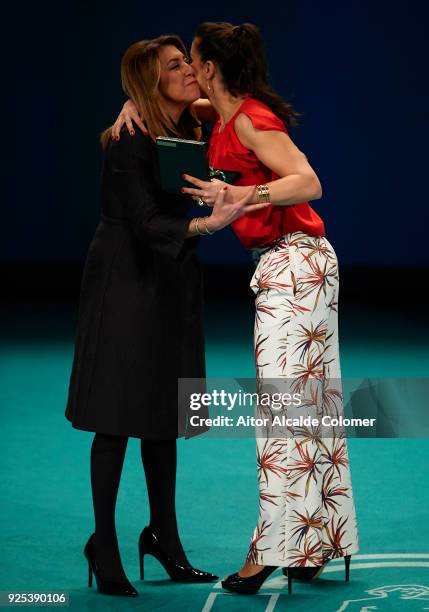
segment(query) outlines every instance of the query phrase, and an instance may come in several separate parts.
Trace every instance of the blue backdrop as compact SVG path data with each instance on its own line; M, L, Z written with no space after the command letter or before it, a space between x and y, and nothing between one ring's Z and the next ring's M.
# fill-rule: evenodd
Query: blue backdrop
M122 54L133 41L175 31L190 45L194 28L203 20L242 22L251 21L259 26L266 41L272 85L302 113L300 128L290 130L291 137L306 154L321 180L325 196L313 204L326 222L328 235L343 264L378 266L426 266L429 262L426 235L427 208L426 181L428 98L426 38L427 11L425 2L396 5L384 0L335 2L299 0L268 4L233 3L222 0L205 5L194 1L176 4L79 0L74 2L31 4L10 6L4 34L10 73L8 79L9 108L7 157L9 173L6 222L0 225L0 263L78 263L83 260L99 214L98 184L101 163L98 133L113 121L125 98L120 88L119 67ZM248 257L229 230L204 242L201 249L204 260L215 262L245 261Z

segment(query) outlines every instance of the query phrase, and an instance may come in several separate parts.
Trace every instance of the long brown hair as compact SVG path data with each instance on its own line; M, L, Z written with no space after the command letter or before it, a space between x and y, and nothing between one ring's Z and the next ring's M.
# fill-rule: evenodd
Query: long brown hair
M294 110L293 106L276 93L268 83L268 72L264 44L258 28L249 22L236 26L230 23L224 22L215 23L211 22L204 22L198 26L195 35L195 44L203 62L211 60L216 63L220 71L227 90L234 96L248 94L266 104L278 116L286 123L293 126L298 125L297 117L301 114Z
M163 35L158 38L136 42L127 49L121 61L121 80L123 90L135 105L138 111L143 117L150 136L153 140L158 136L181 136L181 133L176 125L166 112L163 105L159 85L161 70L159 56L159 51L163 46L172 45L188 57L188 53L182 40L177 35ZM102 133L100 139L104 149L111 138L111 126Z

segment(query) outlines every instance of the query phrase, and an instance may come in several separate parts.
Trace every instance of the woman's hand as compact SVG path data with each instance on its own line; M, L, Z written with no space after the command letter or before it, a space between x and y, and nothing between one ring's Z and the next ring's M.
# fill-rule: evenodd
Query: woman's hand
M207 206L213 206L217 196L224 188L228 186L225 199L229 203L237 202L247 193L248 189L247 187L239 187L231 185L217 179L211 179L211 181L204 181L192 176L183 173L182 178L187 181L196 186L196 188L188 187L183 187L181 191L184 193L190 194L195 201L202 200Z
M231 189L230 185L223 187L217 194L213 206L213 210L210 216L205 218L207 227L211 231L216 231L225 227L245 214L259 210L272 205L268 202L254 204L250 203L255 196L255 186L250 187L245 195L241 199L234 203L228 200L228 193Z
M134 136L135 132L132 122L133 120L146 136L148 135L148 131L144 125L142 120L138 113L137 108L131 100L127 100L124 104L122 109L118 117L112 127L112 139L116 140L120 140L120 130L125 122L130 135Z

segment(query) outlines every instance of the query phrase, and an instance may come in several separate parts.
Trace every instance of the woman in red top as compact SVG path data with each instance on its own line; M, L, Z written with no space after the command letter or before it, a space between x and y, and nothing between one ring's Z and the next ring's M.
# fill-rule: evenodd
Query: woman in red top
M255 358L259 390L265 380L288 380L293 391L303 394L323 383L324 394L332 400L331 410L341 412L342 396L334 383L340 379L337 318L338 266L335 252L325 237L324 223L307 202L321 197L320 183L306 157L294 144L287 133L285 122L296 123L296 112L268 86L263 43L257 28L249 23L237 27L227 23L204 23L197 28L191 51L192 63L200 86L219 116L210 141L209 157L211 167L242 172L241 180L228 189L226 198L236 202L253 185L255 203L268 198L273 206L243 216L231 225L244 246L255 250L260 258L250 285L256 295ZM347 580L351 554L358 550L356 520L345 436L331 431L328 437L322 437L320 430L287 432L281 437L278 429L273 428L257 439L258 476L260 491L259 517L244 566L222 582L223 588L240 593L255 593L276 567L282 566L291 586L291 578L312 579L330 558L345 557ZM204 182L185 175L196 187L183 190L211 204L224 184L220 182ZM258 406L257 416L274 415L276 411ZM318 405L326 415L327 405Z
M320 415L331 411L338 415L342 408L337 320L338 264L334 250L326 238L323 222L307 201L321 198L321 185L305 155L297 148L288 135L285 123L296 124L296 112L268 86L263 44L257 28L251 24L203 23L197 30L191 49L192 64L201 90L208 100L199 100L196 109L201 119L213 109L218 113L209 148L210 165L216 169L241 171L241 179L226 190L226 201L236 202L253 186L253 202L270 201L270 206L237 219L232 226L241 243L254 251L259 261L250 285L256 295L255 356L258 391L265 382L288 382L292 390L307 399L305 392L309 392ZM278 567L282 567L291 589L291 577L308 581L317 576L330 559L344 556L348 580L350 556L358 550L357 528L346 441L343 432L331 431L328 438L319 428L277 430L272 426L257 436L257 455L260 496L258 520L244 566L221 583L225 589L241 593L256 593L266 578ZM184 175L196 187L182 189L210 206L226 184L220 181L206 182ZM257 406L257 417L276 416L273 404L269 407ZM215 220L207 216L207 227L210 232L217 230ZM322 402L316 396L322 383Z

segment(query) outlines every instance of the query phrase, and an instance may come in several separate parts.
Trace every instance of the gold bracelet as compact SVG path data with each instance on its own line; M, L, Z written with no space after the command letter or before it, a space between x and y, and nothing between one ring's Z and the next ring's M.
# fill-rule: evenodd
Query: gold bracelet
M199 235L203 236L205 235L204 233L200 231L199 226L199 217L195 218L194 217L195 225L195 230Z
M207 218L205 217L203 217L203 221L205 225L206 233L206 234L211 235L212 235L216 232L213 231L211 231L208 229L207 222Z
M257 195L257 199L258 203L270 202L270 195L268 185L264 184L266 185L257 185L256 187Z

